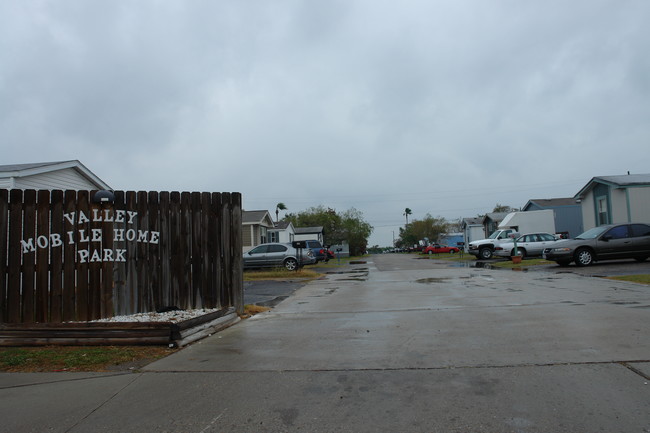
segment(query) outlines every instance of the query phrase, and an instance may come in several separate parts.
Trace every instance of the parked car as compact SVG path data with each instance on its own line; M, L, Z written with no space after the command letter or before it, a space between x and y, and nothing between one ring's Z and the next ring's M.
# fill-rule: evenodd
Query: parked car
M641 261L646 260L650 255L650 225L639 223L604 225L590 229L573 239L560 241L555 246L544 249L543 257L556 262L564 267L574 261L577 266L587 266L596 261L631 258Z
M425 254L429 254L450 253L457 253L460 251L459 248L455 247L450 247L450 246L434 244L426 247L422 249L422 253Z
M545 248L550 248L559 242L558 237L549 233L528 233L517 238L517 255L522 257L522 258L542 255ZM514 242L506 242L496 246L494 249L494 255L502 257L511 257L515 255L514 248Z
M328 261L329 257L327 253L327 249L323 247L320 241L316 240L306 240L307 249L311 250L312 253L317 262L322 261Z
M295 270L305 265L317 262L311 250L312 249L304 249L299 252L289 243L264 243L243 254L243 265L244 269L268 267L284 267L289 270Z

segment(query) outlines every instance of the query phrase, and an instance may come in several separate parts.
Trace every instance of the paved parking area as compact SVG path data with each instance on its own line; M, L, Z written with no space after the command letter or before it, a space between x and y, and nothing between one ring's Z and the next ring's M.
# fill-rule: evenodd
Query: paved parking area
M376 256L368 261L306 284L272 309L190 346L135 373L106 375L0 375L0 431L109 432L366 432L524 433L547 432L650 432L650 291L647 286L562 272L539 270L525 272L461 267L397 254Z

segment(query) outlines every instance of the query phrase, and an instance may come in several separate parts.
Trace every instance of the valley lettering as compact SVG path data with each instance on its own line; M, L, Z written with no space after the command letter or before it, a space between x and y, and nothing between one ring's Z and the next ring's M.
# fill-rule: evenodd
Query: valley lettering
M74 228L65 232L65 234L53 233L48 236L42 235L26 240L20 240L23 254L35 252L37 248L43 249L61 247L66 243L70 245L77 244L78 248L76 252L77 261L81 263L104 262L126 262L126 248L103 249L102 244L104 240L104 229L98 228ZM71 226L78 225L84 225L91 222L116 223L134 224L137 212L124 210L94 209L91 215L87 215L82 211L64 214L64 220ZM160 232L129 228L114 228L111 233L113 242L132 242L158 244L160 240ZM86 249L79 248L80 244L89 244Z

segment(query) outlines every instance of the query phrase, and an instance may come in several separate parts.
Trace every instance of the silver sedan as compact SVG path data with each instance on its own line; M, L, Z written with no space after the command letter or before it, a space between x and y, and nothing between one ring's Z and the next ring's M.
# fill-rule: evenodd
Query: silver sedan
M547 233L531 233L523 235L516 239L517 249L517 255L522 257L522 259L529 256L541 256L545 248L551 248L559 241L557 236ZM515 242L507 242L499 245L495 248L494 255L502 257L511 257L515 255Z
M260 268L265 267L284 267L288 270L295 270L305 265L315 263L315 259L312 252L309 248L298 250L289 243L284 244L280 243L268 243L262 244L243 254L243 265L244 269Z

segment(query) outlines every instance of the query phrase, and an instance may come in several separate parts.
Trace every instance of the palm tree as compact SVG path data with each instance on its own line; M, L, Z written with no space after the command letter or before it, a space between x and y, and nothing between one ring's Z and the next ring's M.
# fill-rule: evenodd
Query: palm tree
M287 208L285 204L281 202L276 205L276 212L275 210L276 216L276 223L279 222L279 211L282 210L287 210Z
M406 208L404 214L406 218L406 225L408 225L408 216L412 214L412 210L410 208Z

